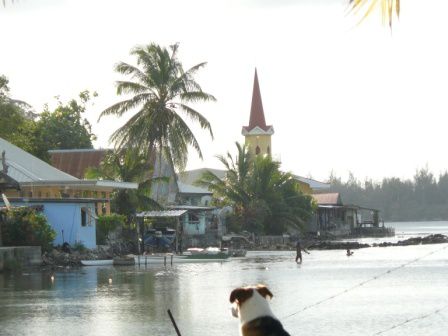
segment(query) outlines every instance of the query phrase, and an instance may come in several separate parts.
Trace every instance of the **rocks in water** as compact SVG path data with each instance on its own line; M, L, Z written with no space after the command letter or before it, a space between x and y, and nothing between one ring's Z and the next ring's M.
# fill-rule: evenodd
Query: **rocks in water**
M113 253L113 249L109 246L103 245L98 245L96 249L88 249L76 250L72 248L67 244L66 246L53 248L52 252L47 252L42 255L42 266L51 268L60 266L65 267L69 266L72 267L81 266L81 260L94 260L111 259L117 255Z
M307 249L312 250L331 250L335 249L339 250L354 249L365 248L370 247L370 245L357 242L353 242L333 241L319 241L307 246Z
M357 242L331 241L320 241L307 245L307 249L314 250L329 250L333 249L337 250L348 249L356 249L370 247L379 247L398 246L402 246L431 244L435 244L448 243L448 236L441 234L434 234L423 237L415 237L393 243L394 242L389 242L375 243L371 245Z
M448 236L446 236L442 234L433 234L423 237L414 237L393 243L389 242L385 242L378 244L373 244L372 246L386 247L391 246L405 246L414 245L435 244L448 243Z

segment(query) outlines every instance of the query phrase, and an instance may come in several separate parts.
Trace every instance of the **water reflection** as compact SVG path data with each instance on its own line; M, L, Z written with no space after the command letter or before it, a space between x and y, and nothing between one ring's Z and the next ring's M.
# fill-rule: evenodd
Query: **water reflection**
M282 318L353 286L407 260L425 254L438 246L416 246L381 249L361 249L351 258L346 258L343 251L313 251L300 266L294 263L294 252L275 252L251 253L247 258L223 263L187 264L176 264L172 266L128 267L88 267L77 269L61 269L53 273L47 272L5 273L0 275L0 335L61 335L67 336L106 335L110 336L127 335L175 335L174 330L166 311L170 308L183 335L200 335L217 336L236 335L238 331L238 321L230 316L229 293L236 287L248 284L263 283L268 285L274 294L271 304L274 312ZM284 321L291 334L313 334L338 336L356 335L367 330L380 330L394 322L424 313L438 307L441 292L446 292L448 249L421 261L412 266L390 274L353 291ZM434 335L448 327L446 321L432 328ZM405 328L392 335L406 335ZM414 304L423 301L424 305Z

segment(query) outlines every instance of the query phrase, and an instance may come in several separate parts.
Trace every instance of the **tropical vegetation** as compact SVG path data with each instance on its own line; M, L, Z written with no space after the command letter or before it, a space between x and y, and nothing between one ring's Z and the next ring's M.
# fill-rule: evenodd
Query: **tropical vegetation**
M400 0L349 0L350 10L356 14L361 16L360 23L371 14L375 9L380 8L382 16L383 24L387 22L390 28L392 28L393 20L394 17L399 18L400 12Z
M92 142L95 137L91 130L91 125L83 115L86 109L86 105L92 97L89 91L84 91L79 94L79 100L73 99L64 104L58 99L56 109L50 110L47 104L41 114L36 114L30 105L20 100L11 98L9 92L8 79L4 76L0 76L0 123L2 126L0 129L0 137L12 143L35 156L45 161L49 161L48 149L93 148Z
M97 221L96 228L96 241L98 245L103 245L107 244L107 239L109 234L115 230L120 227L124 227L126 222L126 216L117 214L112 214L110 215L105 215L99 216Z
M329 181L331 185L331 191L340 193L344 203L376 208L380 210L380 215L386 221L405 221L428 220L448 220L448 210L447 206L448 200L448 172L441 173L437 176L430 172L428 168L418 169L412 179L402 179L395 177L385 178L377 182L370 179L358 180L352 173L345 182L339 177L331 175Z
M230 228L234 231L240 231L245 230L259 234L281 234L287 231L290 226L299 229L303 228L312 215L315 205L311 196L303 194L298 183L291 174L280 171L280 163L274 160L269 156L250 157L246 146L236 143L238 154L234 157L229 153L217 157L226 169L226 177L222 180L210 171L205 172L197 184L208 188L214 192L215 202L220 205L232 205L235 213L229 218Z
M123 151L110 151L105 157L98 168L89 168L84 176L88 179L100 179L125 182L134 182L138 183L138 190L126 189L120 189L114 192L111 197L111 210L115 213L126 216L128 224L136 212L149 209L160 208L159 204L151 198L151 190L152 182L157 179L152 177L152 172L147 155L142 154L136 148Z
M56 236L56 232L52 229L44 215L36 210L28 207L24 207L22 208L14 208L7 210L2 210L0 217L0 230L2 234L2 242L4 246L24 246L28 245L35 246L41 246L43 251L47 251L51 250L53 242Z
M78 100L73 98L65 104L58 99L56 108L52 111L45 105L43 112L40 113L35 125L35 143L38 145L33 154L44 160L49 161L48 149L88 149L93 148L93 141L97 138L92 132L90 122L82 115L85 113L87 104L96 93L92 94L86 90L79 94Z
M173 167L181 169L185 166L188 155L188 149L190 145L202 159L202 153L198 142L186 120L192 121L208 132L213 137L211 126L207 119L188 103L215 101L213 96L203 91L194 78L199 69L203 68L206 63L200 63L185 71L178 57L178 44L173 45L168 49L152 43L148 45L135 47L130 53L137 58L137 66L122 62L116 65L115 70L130 79L116 82L118 96L126 94L127 98L111 106L102 112L99 118L110 115L122 116L129 111L136 111L125 124L113 133L110 139L119 151L129 148L135 148L142 153L148 153L154 161L156 154L161 161L162 157Z

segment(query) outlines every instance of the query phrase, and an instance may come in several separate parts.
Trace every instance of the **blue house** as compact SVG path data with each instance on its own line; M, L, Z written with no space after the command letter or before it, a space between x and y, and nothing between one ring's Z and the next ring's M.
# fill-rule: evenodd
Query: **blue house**
M72 245L81 243L88 248L96 248L96 221L98 215L110 214L110 194L117 189L137 189L137 183L121 182L98 180L86 180L80 179L61 171L6 141L0 137L0 153L2 157L0 165L0 173L4 180L13 181L19 186L20 190L10 189L3 191L6 197L13 206L38 206L47 218L49 223L56 233L56 238L53 244L60 245L66 242ZM0 198L0 207L5 205L4 200Z

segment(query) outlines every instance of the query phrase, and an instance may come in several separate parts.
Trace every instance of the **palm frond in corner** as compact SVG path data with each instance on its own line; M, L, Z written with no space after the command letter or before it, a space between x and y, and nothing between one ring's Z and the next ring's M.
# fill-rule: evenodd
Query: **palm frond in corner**
M357 15L361 15L360 23L372 13L377 8L381 10L383 25L387 22L390 28L392 28L393 20L394 17L399 18L400 12L400 0L349 0L349 11Z

